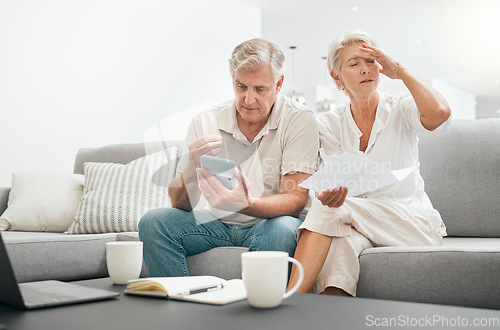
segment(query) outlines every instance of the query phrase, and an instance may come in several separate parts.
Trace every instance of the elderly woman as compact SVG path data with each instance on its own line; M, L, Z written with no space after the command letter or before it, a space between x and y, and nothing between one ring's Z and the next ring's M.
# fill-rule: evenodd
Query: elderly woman
M321 153L323 162L326 157L337 156L345 152L365 155L369 159L386 164L393 170L415 166L413 172L398 184L377 190L362 198L346 197L348 190L345 186L327 190L318 194L305 220L298 230L299 239L295 256L305 268L305 280L298 291L338 295L355 296L359 271L358 255L364 250L373 246L441 245L446 232L439 213L433 207L424 190L424 183L418 169L418 133L424 134L446 126L451 111L445 99L435 90L416 77L404 67L380 50L368 34L360 32L351 32L341 39L332 43L329 50L328 69L337 86L348 95L350 102L319 117ZM381 73L392 79L401 79L412 95L398 96L384 95L377 90ZM290 280L290 288L297 282L298 273L294 267Z

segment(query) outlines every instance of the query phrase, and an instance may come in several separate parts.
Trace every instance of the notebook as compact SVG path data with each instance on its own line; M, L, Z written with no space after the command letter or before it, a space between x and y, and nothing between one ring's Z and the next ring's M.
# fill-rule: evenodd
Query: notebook
M189 276L187 277L154 277L130 281L125 291L125 294L155 297L161 297L170 299L217 305L223 305L243 300L247 297L243 280L239 279L225 280L221 278L213 276Z
M0 231L0 303L23 309L34 309L73 304L114 298L120 293L93 288L86 287L54 280L21 283L17 283L17 281Z

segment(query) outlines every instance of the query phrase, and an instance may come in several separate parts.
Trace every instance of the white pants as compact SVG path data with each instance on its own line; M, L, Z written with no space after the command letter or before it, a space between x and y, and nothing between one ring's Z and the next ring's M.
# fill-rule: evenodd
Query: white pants
M440 231L433 226L428 220L410 211L408 207L402 204L388 202L375 199L353 198L347 198L343 206L336 208L331 208L322 205L318 199L314 200L306 218L298 230L298 236L305 229L332 237L332 242L325 261L313 289L314 293L321 293L328 287L335 287L340 288L355 297L359 271L359 254L366 249L375 246L405 246L442 245L444 229Z

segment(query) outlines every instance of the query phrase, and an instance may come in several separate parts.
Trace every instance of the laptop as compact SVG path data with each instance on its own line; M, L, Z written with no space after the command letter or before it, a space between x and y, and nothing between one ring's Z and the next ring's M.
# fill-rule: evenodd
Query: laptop
M115 292L93 288L86 287L60 281L51 280L34 282L18 283L11 265L2 236L0 231L0 303L23 309L35 309L79 303L110 299L118 296L120 294Z

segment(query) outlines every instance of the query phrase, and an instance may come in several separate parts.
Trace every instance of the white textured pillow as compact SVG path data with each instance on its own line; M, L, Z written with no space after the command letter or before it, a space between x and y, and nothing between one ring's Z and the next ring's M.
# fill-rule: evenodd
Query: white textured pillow
M68 229L66 233L71 234L118 232L137 231L140 218L150 209L170 206L170 201L167 190L167 183L171 181L175 175L177 147L171 147L165 150L137 159L125 165L109 163L84 163L85 183L83 196L75 216L75 220ZM162 184L154 184L153 177L160 167Z
M81 198L84 181L83 175L67 173L46 171L36 172L21 172L13 174L10 195L9 193L8 207L0 218L0 230L35 231L62 232L68 229L73 220Z

